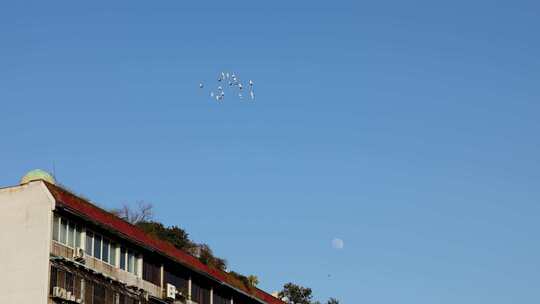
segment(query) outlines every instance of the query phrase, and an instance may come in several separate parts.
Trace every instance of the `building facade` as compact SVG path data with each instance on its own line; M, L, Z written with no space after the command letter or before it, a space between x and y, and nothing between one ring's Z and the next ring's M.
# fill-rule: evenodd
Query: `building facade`
M259 289L240 284L228 274L201 263L198 259L166 242L152 238L136 227L48 180L29 180L18 186L0 189L0 239L2 246L0 253L0 303L34 304L43 303L127 304L167 303L226 304L283 304L282 301Z

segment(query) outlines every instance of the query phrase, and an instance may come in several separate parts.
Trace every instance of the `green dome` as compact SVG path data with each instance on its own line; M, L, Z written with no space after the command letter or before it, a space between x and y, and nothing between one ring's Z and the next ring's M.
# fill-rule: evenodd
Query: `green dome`
M38 169L29 172L22 178L20 184L25 184L30 182L33 181L41 180L54 184L56 183L54 177L45 171Z

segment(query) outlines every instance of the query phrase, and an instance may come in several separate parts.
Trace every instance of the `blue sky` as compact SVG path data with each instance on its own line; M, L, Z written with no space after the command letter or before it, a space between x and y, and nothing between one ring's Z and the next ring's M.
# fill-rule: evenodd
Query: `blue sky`
M71 1L0 3L0 128L2 135L0 150L0 185L14 185L25 172L33 168L54 169L60 182L108 208L142 199L154 203L158 220L185 228L195 240L207 243L237 271L260 276L261 287L271 292L291 281L313 288L318 299L337 297L344 303L533 303L539 301L540 247L538 240L540 225L540 119L540 38L540 5L533 1L398 1L299 3L247 1L184 4L180 1L142 1L75 3ZM218 105L197 87L200 80L212 81L220 70L231 70L256 82L257 102L245 103L230 99ZM333 238L344 239L344 250L332 249Z

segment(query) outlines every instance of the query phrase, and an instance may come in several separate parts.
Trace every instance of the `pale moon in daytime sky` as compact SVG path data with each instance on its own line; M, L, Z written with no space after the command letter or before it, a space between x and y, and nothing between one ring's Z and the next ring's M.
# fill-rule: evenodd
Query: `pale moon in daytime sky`
M334 238L332 241L332 247L335 249L340 250L344 248L344 242L343 240L338 238Z

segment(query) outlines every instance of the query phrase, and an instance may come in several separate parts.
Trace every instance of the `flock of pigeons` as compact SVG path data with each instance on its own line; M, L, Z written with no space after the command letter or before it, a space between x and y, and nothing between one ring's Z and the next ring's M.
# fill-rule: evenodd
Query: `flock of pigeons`
M244 94L253 101L255 99L254 88L254 82L251 80L249 80L247 89L235 73L226 72L222 72L218 75L217 82L218 80L217 87L215 90L210 91L210 97L214 99L219 102L223 102L225 95L225 90L228 90L227 95L232 94L230 95L235 96L241 100L245 99L244 98ZM205 87L204 83L200 81L199 88L202 89Z

